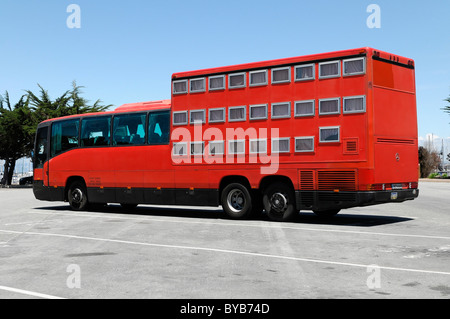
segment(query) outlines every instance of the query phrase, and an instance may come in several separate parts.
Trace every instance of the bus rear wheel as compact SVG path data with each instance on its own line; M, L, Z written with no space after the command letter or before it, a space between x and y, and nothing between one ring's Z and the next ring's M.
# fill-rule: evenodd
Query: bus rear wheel
M83 211L87 209L88 205L88 200L86 187L84 183L80 181L74 181L70 186L68 192L68 199L71 209L77 211Z
M293 189L289 186L284 183L279 182L268 186L264 191L263 200L264 207L267 214L270 219L274 221L287 221L292 220L297 212L295 206L295 197Z
M252 213L252 198L247 188L243 185L239 183L231 183L224 188L221 195L221 202L223 209L227 216L233 219L241 219L248 218Z

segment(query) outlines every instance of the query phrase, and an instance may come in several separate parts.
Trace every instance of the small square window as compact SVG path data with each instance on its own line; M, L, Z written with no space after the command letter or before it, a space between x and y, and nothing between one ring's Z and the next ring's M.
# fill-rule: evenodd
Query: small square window
M334 61L330 62L327 62L319 63L319 78L322 79L327 78L340 77L340 61Z
M314 116L315 114L315 100L307 100L305 101L299 101L295 102L295 117Z
M343 112L346 113L362 113L366 111L366 107L365 96L355 96L353 97L344 97L343 100Z
M209 109L209 123L216 123L225 122L225 108L217 108L213 109Z
M343 60L343 75L346 76L365 74L365 58L354 58L356 59L351 59Z
M206 88L206 82L205 78L197 78L199 79L194 79L190 80L190 93L192 93L205 92Z
M205 110L191 110L190 113L190 124L201 124L205 123Z
M178 156L183 156L187 155L187 143L185 142L180 142L176 143L173 143L173 155Z
M319 141L322 143L336 142L340 142L340 127L322 127L320 128L319 129Z
M177 81L173 81L173 94L183 94L188 92L188 80L181 80Z
M179 111L177 112L173 112L173 124L174 126L181 125L186 125L188 122L188 112L186 111Z
M191 142L191 155L203 155L204 153L204 146L205 146L204 142Z
M315 78L315 64L309 64L305 65L300 65L295 67L295 81L299 81L314 80Z
M251 87L254 86L260 86L267 85L268 83L267 74L267 70L262 70L258 71L255 71L249 72L250 81L249 84Z
M250 140L250 151L249 149L250 154L267 154L267 139L256 139L254 140Z
M210 91L217 90L224 90L225 88L225 75L221 75L219 76L213 76L209 77L209 89Z
M289 153L290 151L290 138L279 138L275 139L272 139L272 153Z
M285 83L287 83L291 81L291 68L289 67L285 67L281 68L271 69L272 77L272 84Z
M319 114L322 115L336 114L340 114L340 99L338 98L334 98L332 99L323 99L319 100Z
M229 82L229 89L240 88L242 88L246 86L246 73L237 73L235 74L231 74L228 76Z
M314 152L314 137L296 137L295 140L295 151L298 152Z
M245 154L245 140L230 140L228 144L228 154L232 155L239 154Z
M224 141L210 141L209 144L209 155L213 155L211 156L218 155L223 155L224 153Z
M250 106L250 110L249 119L252 120L268 119L267 108L267 104L262 104L264 105L252 105Z
M274 103L272 104L271 115L272 119L289 118L291 117L291 103L289 102L285 102L283 103Z
M229 107L229 122L246 121L246 106L238 106L236 107Z

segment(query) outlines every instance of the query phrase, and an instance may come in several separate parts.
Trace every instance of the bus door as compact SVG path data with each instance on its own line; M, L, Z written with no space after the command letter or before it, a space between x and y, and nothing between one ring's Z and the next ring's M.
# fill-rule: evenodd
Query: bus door
M35 146L33 160L33 167L34 181L42 181L45 186L48 186L48 167L49 169L48 162L49 138L49 125L43 126L38 128L36 136Z

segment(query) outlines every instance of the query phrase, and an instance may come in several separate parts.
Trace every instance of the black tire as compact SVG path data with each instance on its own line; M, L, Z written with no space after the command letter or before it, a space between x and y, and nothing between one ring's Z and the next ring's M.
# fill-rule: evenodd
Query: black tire
M252 213L252 199L249 191L246 187L239 183L231 183L224 188L221 195L221 202L223 209L225 213L229 218L236 219L242 219L249 218Z
M338 214L340 211L340 209L331 209L329 210L317 211L313 211L315 214L321 218L331 218Z
M281 182L278 182L268 186L265 190L263 196L263 200L264 208L269 218L274 221L287 221L291 220L295 217L298 212L296 209L295 200L295 196L294 191L291 187L286 184Z
M69 187L68 194L68 199L71 209L75 211L83 211L87 209L89 204L87 193L87 190L85 185L83 181L77 180L72 183Z

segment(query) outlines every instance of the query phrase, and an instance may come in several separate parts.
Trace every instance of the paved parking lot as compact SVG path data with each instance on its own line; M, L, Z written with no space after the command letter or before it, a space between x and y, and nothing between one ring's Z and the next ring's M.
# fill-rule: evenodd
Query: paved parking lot
M139 206L134 212L128 212L115 205L89 212L71 212L67 204L35 201L31 189L0 189L0 298L279 298L450 298L450 183L421 182L421 194L418 200L400 204L389 204L343 211L332 220L324 221L309 212L302 212L294 222L282 223L268 221L264 216L257 220L233 221L222 217L220 208L165 207Z

